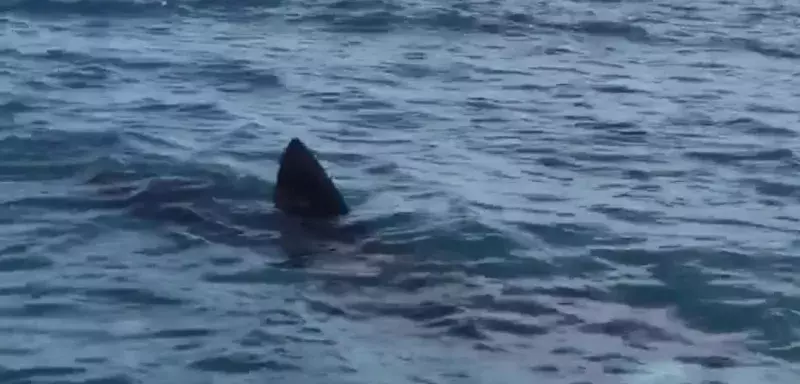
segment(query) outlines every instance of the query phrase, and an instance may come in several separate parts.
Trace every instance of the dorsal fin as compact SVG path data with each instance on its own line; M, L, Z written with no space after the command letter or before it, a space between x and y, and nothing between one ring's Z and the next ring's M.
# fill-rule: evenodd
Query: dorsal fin
M343 197L314 155L303 142L297 138L293 138L281 154L273 201L275 207L288 214L309 217L322 218L339 216L349 213L349 209L345 202Z

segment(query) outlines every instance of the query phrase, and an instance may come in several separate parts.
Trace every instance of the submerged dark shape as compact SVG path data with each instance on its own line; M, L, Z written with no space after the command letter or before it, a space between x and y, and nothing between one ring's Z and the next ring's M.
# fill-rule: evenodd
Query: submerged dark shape
M260 206L264 198L263 189L264 182L257 177L241 178L235 171L193 163L183 164L168 163L170 167L162 167L162 163L139 160L129 164L114 162L99 163L87 173L86 181L95 193L94 197L76 201L68 200L64 203L72 209L79 203L85 209L102 209L123 210L138 218L155 223L176 239L180 247L192 245L198 241L251 249L260 252L274 252L271 247L276 244L288 259L284 265L294 267L311 265L319 255L346 255L362 252L363 245L372 242L372 234L368 224L353 219L339 220L350 211L341 194L310 150L298 138L290 141L281 155L273 199L274 210L261 211Z
M279 166L273 200L274 206L286 214L310 218L332 218L348 214L350 209L345 202L343 197L314 155L303 142L297 138L293 138L282 153Z

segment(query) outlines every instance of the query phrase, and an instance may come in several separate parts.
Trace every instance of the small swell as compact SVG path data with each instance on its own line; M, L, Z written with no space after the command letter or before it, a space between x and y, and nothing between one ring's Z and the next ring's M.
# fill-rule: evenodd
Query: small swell
M700 160L708 161L724 165L749 161L765 161L784 162L794 160L796 156L791 149L782 149L761 150L753 151L728 152L714 151L689 151L684 154L688 157Z
M37 106L33 102L20 99L14 99L0 104L0 117L12 116L14 115L37 110Z
M604 21L583 21L572 25L568 25L568 29L593 35L619 36L634 41L646 41L651 37L645 28L626 22Z
M756 191L765 196L778 197L796 197L800 202L800 185L782 181L772 181L760 179L753 179L748 181L755 186Z
M464 309L456 305L428 301L417 304L402 304L380 303L361 303L352 307L359 312L367 312L381 316L395 316L402 317L415 322L429 323L458 315L464 312Z
M602 93L619 94L624 94L647 93L646 91L638 90L626 85L604 84L602 85L598 85L592 86L595 90Z
M172 339L193 338L209 336L214 335L216 332L210 329L186 328L175 328L171 329L160 330L155 332L148 336L157 339Z
M300 3L298 7L283 13L284 19L291 23L321 23L330 31L348 33L387 33L397 29L413 27L438 30L448 30L472 33L485 33L515 36L529 34L541 28L569 31L591 35L616 36L635 41L645 41L652 38L645 28L628 22L606 21L580 21L573 23L556 22L533 16L533 12L498 10L482 4L450 7L424 4L402 5L386 0L376 1L341 0L318 3ZM266 11L286 4L279 0L259 2L250 0L227 1L213 0L182 1L168 0L115 0L111 1L95 0L66 1L62 0L18 0L1 6L0 11L21 12L40 15L59 16L73 15L115 17L148 17L169 15L176 12L209 13L207 11L222 12L219 16L257 14L265 17L276 16Z
M491 9L479 5L471 7L411 6L400 6L394 3L385 1L366 2L360 1L338 1L331 4L313 6L309 10L290 17L288 21L298 23L307 22L327 24L331 30L339 32L372 33L387 33L400 28L416 27L426 29L456 31L470 33L483 33L515 36L533 33L534 29L548 28L595 35L617 36L636 41L643 41L650 38L650 34L643 27L624 22L604 21L582 21L575 23L558 23L535 17L530 13Z
M301 367L285 361L279 361L262 357L253 353L237 352L224 354L208 357L193 361L189 365L190 368L204 372L239 374L257 372L262 370L277 371L300 371Z
M644 344L655 341L673 341L677 336L671 335L664 330L649 324L644 323L640 321L631 319L615 319L604 322L597 322L585 324L579 327L582 332L591 334L594 333L607 335L621 338L626 341Z
M720 369L737 367L741 364L732 358L724 356L696 356L684 355L682 356L677 356L675 360L683 363L700 365L700 366L711 369Z
M661 212L649 210L642 210L609 205L605 204L601 204L590 207L590 210L596 212L604 214L611 219L624 221L636 224L657 224L663 219L663 215Z
M469 298L475 308L484 309L499 313L508 313L532 317L541 316L545 316L562 315L559 310L551 306L538 301L534 298L527 297L507 294L509 295L477 295Z
M30 382L37 379L52 378L62 378L66 376L70 376L83 374L87 372L85 368L73 367L45 366L39 366L27 368L21 368L13 369L0 366L0 381L7 382Z
M167 2L159 1L98 0L14 0L1 2L0 12L19 12L45 16L71 16L69 15L116 17L144 17L162 14L167 7Z
M605 240L608 231L599 227L568 223L537 224L526 222L516 223L520 228L533 234L540 238L547 243L555 246L564 247L581 247L592 244L602 244L608 242L612 243L622 240Z
M16 52L19 57L27 58L49 60L68 65L74 65L98 67L113 66L122 70L155 70L169 68L176 65L168 61L153 59L142 56L120 58L111 56L94 55L84 52L68 50L60 48L50 48L43 52L23 54Z
M775 44L768 43L758 39L738 38L732 38L729 43L732 45L740 47L748 51L760 54L766 57L784 59L791 59L793 60L800 59L800 53L795 50Z
M76 67L68 68L51 74L50 77L55 78L62 86L73 89L87 89L91 88L98 89L104 89L112 82L117 75L115 72L99 65L82 65Z
M147 306L158 305L181 305L185 304L183 300L176 298L165 296L145 288L127 288L119 287L117 288L98 288L86 290L85 294L89 297L94 297L111 300L117 302L129 304L138 304Z
M73 315L79 313L78 306L73 304L61 303L33 302L24 304L18 307L6 308L0 307L0 316L7 317L16 317L38 319L45 317L68 315Z
M155 113L171 112L181 117L201 118L210 120L221 121L228 121L235 118L216 102L186 102L178 103L146 98L128 107L130 111L136 112Z
M121 137L114 132L85 132L46 130L35 130L26 135L11 135L0 139L0 159L3 159L0 166L0 179L4 179L16 181L25 180L53 180L73 177L81 172L99 157L119 148L122 143ZM47 148L46 152L40 149Z
M753 118L745 117L730 120L723 123L725 126L757 136L768 136L792 138L797 137L799 133L787 127L783 127L773 126Z
M247 92L254 92L261 91L265 89L275 89L282 86L282 81L273 71L259 68L257 67L256 63L240 59L220 59L220 60L198 64L197 66L191 66L185 65L174 73L178 75L185 75L210 83L222 92L230 93Z
M0 273L27 271L42 269L46 269L54 265L53 261L47 257L39 255L27 255L23 256L0 256Z

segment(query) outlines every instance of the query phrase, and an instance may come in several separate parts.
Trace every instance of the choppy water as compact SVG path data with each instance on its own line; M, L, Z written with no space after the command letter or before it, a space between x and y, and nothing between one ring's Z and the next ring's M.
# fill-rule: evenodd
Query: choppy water
M800 6L788 1L524 1L210 0L157 3L128 0L3 0L0 27L0 382L7 383L646 383L796 383L800 374L791 367L800 360L800 37ZM278 152L295 135L316 150L354 208L348 223L367 230L345 241L306 235L277 223L270 202ZM285 262L308 252L303 265Z

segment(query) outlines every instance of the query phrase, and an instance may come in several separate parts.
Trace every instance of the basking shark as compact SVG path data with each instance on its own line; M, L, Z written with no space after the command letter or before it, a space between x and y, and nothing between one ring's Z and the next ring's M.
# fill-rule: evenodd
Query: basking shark
M312 151L299 138L292 138L280 156L273 196L273 206L286 217L276 217L271 220L279 233L279 243L284 252L292 259L291 264L305 259L312 254L349 244L357 243L360 236L364 234L363 229L358 226L343 224L340 219L350 213L350 209L343 196Z
M293 138L282 153L280 159L273 199L274 206L286 214L309 218L329 218L338 217L348 214L350 210L341 193L308 147L299 138Z
M90 208L123 209L135 217L157 223L174 236L193 242L199 241L227 244L232 246L260 249L276 242L288 258L302 259L334 249L339 252L365 240L365 227L343 218L352 212L342 194L313 153L299 138L292 138L281 153L272 196L273 211L263 209L264 197L260 179L230 174L230 170L217 171L205 166L199 167L195 164L177 164L171 159L161 162L142 162L112 165L116 170L109 169L107 162L89 176L88 183L99 187L96 191L101 199L84 200Z

